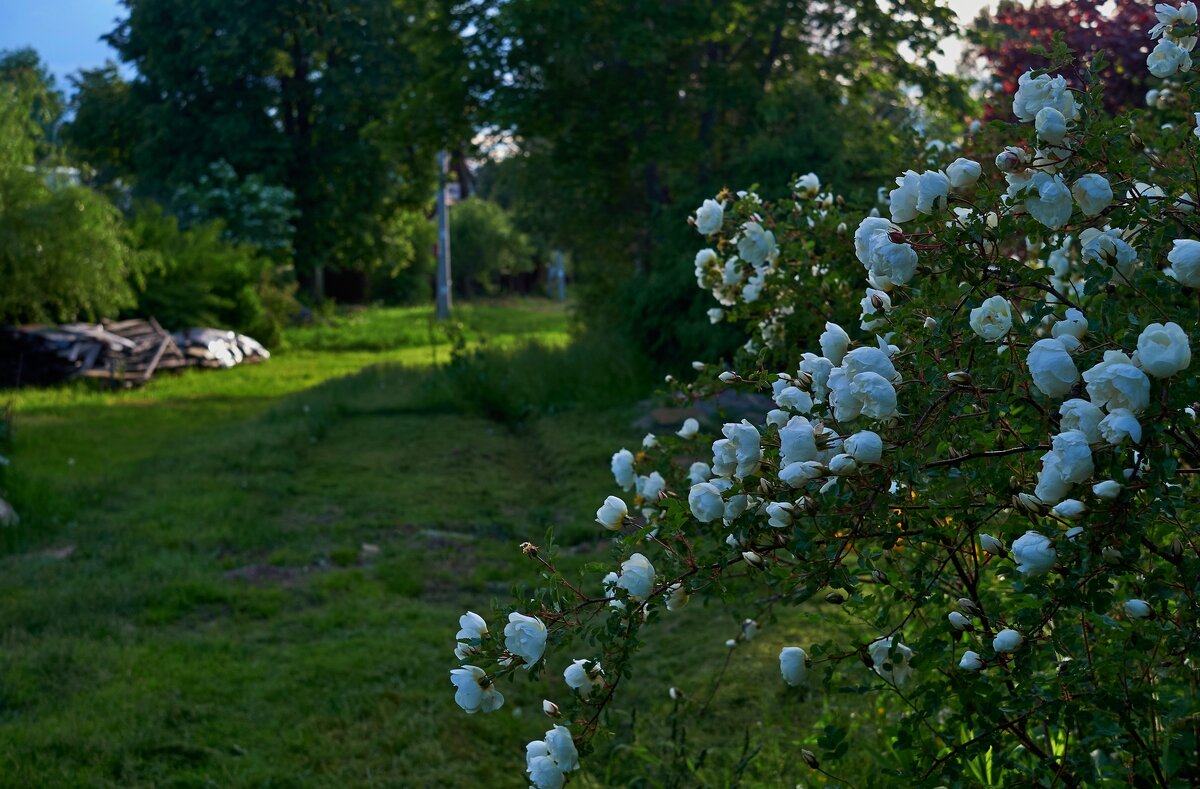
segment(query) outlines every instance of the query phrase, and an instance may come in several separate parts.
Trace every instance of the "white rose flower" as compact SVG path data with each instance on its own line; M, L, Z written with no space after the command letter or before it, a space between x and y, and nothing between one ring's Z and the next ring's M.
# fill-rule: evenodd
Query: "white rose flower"
M724 208L723 204L711 199L706 199L696 212L695 223L697 231L704 235L712 235L720 230L724 219Z
M465 665L460 668L451 670L451 682L456 687L455 702L468 714L493 712L503 705L504 697L495 687L491 679L480 667Z
M1137 251L1122 238L1122 230L1114 228L1103 230L1088 228L1080 233L1081 252L1085 260L1103 263L1114 268L1117 274L1126 279L1129 278L1137 264Z
M1071 399L1062 403L1059 409L1060 418L1060 427L1064 430L1072 430L1082 432L1086 437L1089 443L1097 443L1102 440L1099 429L1099 424L1104 418L1103 411L1087 400L1079 399Z
M666 481L658 471L654 471L649 475L639 476L637 480L637 495L641 497L647 503L651 504L656 503L662 492L666 487Z
M889 291L893 286L906 284L914 275L917 262L917 253L908 243L898 243L891 240L891 233L900 230L890 222L878 217L865 217L855 234L856 255L868 272L868 279L874 288Z
M793 416L779 432L782 459L784 466L795 462L816 459L818 452L815 440L815 434L812 424L804 416Z
M1095 484L1092 488L1093 494L1102 499L1111 500L1117 498L1120 494L1122 488L1121 484L1113 480L1106 480Z
M739 478L752 474L757 468L761 459L761 436L757 429L744 419L741 423L728 423L723 426L722 432L727 441L718 452L719 440L713 444L714 454L713 470L721 476L730 476L722 471L728 468L731 455L734 466L732 473ZM720 462L721 469L717 469Z
M1016 651L1024 642L1023 636L1016 630L1009 628L1005 628L996 634L993 640L993 649L998 653L1011 653Z
M1145 372L1158 378L1167 378L1187 368L1191 359L1189 338L1179 325L1173 322L1167 324L1151 323L1141 333L1137 342L1139 364Z
M711 479L712 473L711 468L708 464L701 461L698 461L691 464L689 468L688 477L690 483L694 485L706 482Z
M998 154L995 160L995 165L1002 173L1011 174L1026 166L1029 162L1029 158L1027 152L1022 148L1014 146L1008 146Z
M787 502L773 502L767 505L768 525L773 528L785 528L791 525L792 521L792 512L794 505Z
M531 751L530 748L548 748L543 741L537 741L527 745L527 771L532 789L562 789L565 783L565 775L549 755L548 750L544 753Z
M1031 577L1043 575L1048 572L1054 565L1057 555L1052 543L1046 536L1034 531L1028 531L1013 543L1011 550L1013 556L1017 563L1016 569L1020 572Z
M656 436L652 433L648 433L643 439L642 444L643 448L648 450L658 447L658 442Z
M847 377L852 379L865 372L873 372L890 381L900 380L890 357L890 348L888 352L880 348L867 346L854 349L846 354L843 360L843 364Z
M1140 424L1133 413L1127 409L1115 408L1099 423L1099 433L1106 442L1114 446L1120 445L1130 440L1135 444L1141 443L1142 429Z
M920 194L921 175L913 170L909 170L894 180L898 187L889 193L889 205L892 221L899 224L916 218L919 213L917 205Z
M1026 211L1041 224L1051 229L1057 229L1069 222L1073 209L1072 195L1061 176L1039 171L1034 174L1030 180L1024 203Z
M812 378L811 391L815 401L821 401L828 395L828 380L830 373L835 365L828 359L811 353L805 353L799 364L799 372Z
M809 412L813 407L812 397L806 392L794 386L784 386L775 396L774 401L782 408L786 408L803 413Z
M1039 138L1053 145L1060 145L1067 133L1067 120L1057 108L1047 106L1039 110L1035 118L1035 130Z
M782 677L789 686L795 687L804 684L807 674L807 655L803 648L792 646L782 648L779 658Z
M685 419L680 429L676 433L677 436L686 440L694 437L698 434L700 427L698 420L690 417Z
M721 477L728 478L732 476L737 467L736 449L728 438L722 438L713 442L712 446L713 456L712 469L714 474Z
M719 323L724 318L724 310L718 307L716 308L711 308L706 312L711 324Z
M892 308L890 296L884 291L868 287L865 296L860 302L861 311L860 328L865 331L872 331L887 324L883 317L875 318L871 316L887 314Z
M1074 308L1069 308L1066 312L1064 319L1054 323L1051 329L1052 337L1061 339L1067 335L1081 341L1085 337L1089 326L1087 319L1082 312Z
M597 511L595 521L607 529L615 532L621 528L628 513L627 505L623 500L615 496L608 496L603 504Z
M1151 606L1147 601L1140 599L1129 599L1124 604L1124 608L1126 615L1133 619L1149 618L1153 612Z
M548 747L549 756L561 772L565 773L579 769L578 752L568 729L562 725L557 725L546 733L544 741Z
M1072 483L1066 479L1062 468L1063 458L1054 452L1049 452L1041 457L1041 465L1034 494L1042 503L1053 505L1066 498Z
M649 596L653 589L655 570L647 558L642 553L634 553L630 558L622 563L619 577L615 586L626 590L633 600L643 600Z
M904 685L911 674L910 660L913 653L910 648L896 641L891 637L875 640L867 648L874 665L874 671L881 677L899 686Z
M588 695L596 688L603 684L603 672L600 663L583 659L575 659L563 672L564 680L569 687L578 691L583 695Z
M1124 408L1136 413L1142 411L1149 403L1150 383L1145 373L1133 365L1129 357L1120 351L1110 350L1104 353L1103 361L1083 373L1089 399L1098 406L1109 409Z
M842 476L853 474L857 469L857 465L853 457L845 453L841 453L833 456L828 462L828 468L830 472L835 475Z
M768 411L766 418L766 425L778 428L785 426L791 415L787 411L777 408Z
M812 197L817 195L820 190L820 181L818 176L811 172L800 177L794 186L794 190L802 197Z
M723 519L726 523L730 523L744 513L748 507L749 503L749 497L745 494L739 494L731 497L726 503L723 515Z
M1178 239L1173 242L1173 248L1168 255L1168 261L1172 264L1163 272L1185 287L1200 288L1200 241L1185 239Z
M859 464L876 464L880 462L883 448L882 439L877 433L870 431L859 431L846 438L843 447L846 452Z
M861 402L861 413L871 419L884 420L897 414L897 398L895 389L889 381L877 373L868 371L857 375L851 380L849 388L852 396Z
M961 670L975 672L981 670L984 666L983 662L979 654L971 650L966 650L958 665Z
M624 490L629 490L634 487L636 479L634 464L635 459L633 453L626 449L622 449L612 456L611 468L616 484Z
M1081 483L1091 476L1094 470L1091 448L1086 434L1078 430L1065 430L1052 438L1052 452L1061 459L1060 472L1065 480L1071 483Z
M1103 176L1098 174L1087 174L1080 177L1072 187L1072 193L1084 214L1090 217L1098 215L1110 205L1113 199L1113 193L1110 182Z
M1061 113L1066 120L1076 120L1079 114L1078 106L1074 97L1067 85L1064 77L1044 75L1034 77L1031 70L1019 76L1018 88L1013 100L1014 113L1022 122L1034 122L1038 112L1045 107L1053 107Z
M509 616L509 621L504 630L506 649L513 655L522 659L526 670L531 669L543 655L546 646L547 630L544 624L539 619L512 611Z
M709 482L700 482L693 485L689 492L688 501L691 512L696 519L704 524L720 519L724 513L724 501L720 491L716 486Z
M1086 510L1085 505L1080 501L1076 499L1067 499L1054 506L1051 511L1055 515L1064 519L1071 520L1080 517Z
M488 629L485 620L476 613L468 611L459 618L460 629L456 635L457 645L454 653L459 660L463 660L470 656L478 653L480 642L488 636Z
M972 329L975 333L986 341L993 342L999 341L1008 334L1012 325L1012 310L1010 302L1002 296L996 295L987 299L978 307L974 308L970 311L969 322Z
M946 167L946 174L949 180L951 188L958 190L965 190L975 185L982 173L982 166L977 162L964 158L959 158Z
M778 473L781 481L793 488L799 488L812 481L826 475L827 471L824 465L816 461L803 461L788 464Z
M737 243L738 255L745 261L756 268L761 266L769 260L773 259L777 252L776 242L773 233L764 229L758 222L748 222L742 225L742 234Z
M664 596L666 605L668 611L677 611L684 607L690 599L690 597L685 587L680 583L675 583L668 588Z
M849 336L841 326L831 322L826 322L824 331L819 337L819 344L823 355L836 365L840 364L849 347L851 341Z
M1147 58L1147 69L1157 78L1167 78L1179 72L1186 72L1191 69L1192 63L1189 51L1172 42L1163 38Z
M945 210L947 206L949 190L951 185L948 176L940 171L925 171L920 177L918 196L916 207L919 212L928 215L933 215Z
M1045 338L1034 343L1029 352L1027 359L1027 365L1036 387L1044 394L1053 398L1062 397L1067 394L1079 379L1079 373L1070 355L1061 340L1056 338Z

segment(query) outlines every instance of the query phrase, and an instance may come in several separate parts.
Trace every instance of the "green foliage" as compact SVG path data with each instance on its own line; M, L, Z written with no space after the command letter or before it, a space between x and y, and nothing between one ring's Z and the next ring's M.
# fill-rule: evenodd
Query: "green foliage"
M93 180L97 185L106 186L122 178L128 178L134 171L134 148L140 135L139 120L133 101L130 84L122 78L116 64L109 61L104 66L94 69L84 69L70 78L74 92L70 102L72 119L64 125L62 136L70 155L93 171Z
M30 99L30 117L40 130L38 145L38 160L47 156L56 140L65 107L63 95L56 85L56 80L36 51L31 48L0 51L0 82L15 86Z
M294 229L290 223L296 216L293 194L285 188L267 184L261 176L253 175L240 179L230 164L223 160L210 164L208 172L200 176L195 184L182 187L177 191L172 202L184 227L216 220L223 222L224 237L233 242L254 245L282 263L290 259Z
M118 210L101 195L82 187L58 184L51 188L49 170L39 169L35 153L42 133L34 118L36 95L19 86L0 82L0 282L0 322L65 321L100 318L133 304L135 289L144 268L130 250L122 218Z
M176 329L194 326L208 326L234 329L248 334L271 346L278 341L281 328L295 310L294 287L279 283L273 260L251 245L235 243L225 238L223 225L216 221L181 229L177 219L150 202L140 206L133 219L131 229L133 243L150 270L138 295L135 313L156 318L166 327Z
M241 178L254 175L295 195L294 244L297 269L311 281L318 297L322 268L367 268L388 258L387 238L394 214L402 208L426 203L433 173L433 142L409 138L406 145L382 146L369 130L381 119L386 103L416 77L414 60L406 44L411 31L404 5L363 0L309 1L285 5L225 3L218 0L125 0L128 15L107 39L138 73L131 86L131 107L138 136L131 150L140 193L166 198L183 186L197 184L214 162L226 161ZM231 232L240 233L236 216L222 216Z
M387 232L388 254L368 271L368 294L371 301L378 301L388 304L411 304L428 302L433 296L432 282L436 262L434 252L437 234L436 226L425 210L399 210L392 219Z
M491 295L497 291L499 278L529 271L533 269L532 250L527 238L515 228L505 210L498 204L478 198L469 198L451 207L450 216L452 271L458 289L469 298L478 290Z

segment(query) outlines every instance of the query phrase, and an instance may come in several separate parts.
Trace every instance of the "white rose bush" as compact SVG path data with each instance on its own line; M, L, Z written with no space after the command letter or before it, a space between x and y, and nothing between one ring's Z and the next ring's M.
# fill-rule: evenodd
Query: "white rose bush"
M695 259L697 280L720 304L721 320L745 325L752 339L733 362L696 364L694 381L675 384L674 397L685 403L728 390L766 395L776 407L755 420L686 427L612 459L615 495L597 505L597 538L612 538L612 561L570 579L556 568L554 546L522 546L547 582L486 620L469 611L460 622L452 679L456 699L468 714L491 714L504 703L497 683L545 673L556 681L558 726L527 747L529 780L537 787L569 784L588 758L637 662L643 631L710 597L754 625L730 632L729 646L768 643L768 674L784 694L872 693L884 711L884 743L870 753L847 752L845 720L812 735L813 750L796 748L796 761L836 782L841 760L867 761L894 786L976 786L982 757L1012 785L1188 786L1200 779L1200 665L1200 387L1191 365L1191 338L1200 338L1200 220L1182 196L1199 192L1200 141L1184 121L1159 128L1137 113L1114 120L1101 107L1098 62L1072 65L1060 45L1057 69L1020 75L1012 123L993 123L988 149L947 145L883 190L888 202L856 211L811 174L792 178L787 199L723 191L700 207L692 220L704 249ZM1187 87L1197 14L1191 4L1160 7L1149 70ZM818 618L840 624L809 641L795 638L797 624ZM1067 86L1067 69L1082 76L1083 90Z

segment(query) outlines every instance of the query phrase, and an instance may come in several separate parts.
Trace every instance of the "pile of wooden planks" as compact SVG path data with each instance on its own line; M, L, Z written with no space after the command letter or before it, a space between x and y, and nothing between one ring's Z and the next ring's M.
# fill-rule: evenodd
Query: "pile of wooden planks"
M137 386L149 381L157 372L193 366L208 367L228 367L248 361L257 361L270 357L266 349L249 337L215 329L192 329L172 335L152 318L148 320L103 321L99 324L69 324L58 326L25 326L0 328L0 386L47 385L75 378L99 379L120 386Z

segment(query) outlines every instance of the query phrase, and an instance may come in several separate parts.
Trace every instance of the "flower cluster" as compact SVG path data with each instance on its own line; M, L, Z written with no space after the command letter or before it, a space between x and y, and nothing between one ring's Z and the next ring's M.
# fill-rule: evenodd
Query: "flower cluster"
M510 613L502 648L476 614L463 615L455 655L468 664L451 672L458 702L467 712L492 711L503 703L494 679L536 666L551 644L583 634L594 653L563 663L577 737L560 725L527 748L527 769L534 786L561 786L577 766L641 643L637 634L699 595L720 594L744 622L727 646L766 639L782 609L822 599L859 627L845 642L777 643L782 685L813 690L819 665L825 688L870 683L895 704L890 731L908 745L882 757L909 785L962 784L966 759L1004 740L1003 768L1080 785L1086 782L1185 783L1194 704L1191 656L1200 651L1200 533L1195 526L1200 466L1199 383L1189 374L1200 272L1200 230L1193 213L1198 138L1186 127L1143 128L1138 118L1104 118L1094 72L1084 66L1085 90L1073 90L1057 72L1020 75L1006 140L976 133L972 150L931 143L921 164L897 176L875 206L854 212L812 173L796 178L786 199L724 191L700 206L690 221L707 245L694 257L696 280L718 303L709 317L745 324L751 339L731 364L695 363L695 380L674 383L674 396L685 403L732 389L769 396L774 406L757 417L709 425L695 419L611 457L616 494L601 503L595 519L614 539L612 572L571 585L538 548L527 548L555 582L538 595L538 617ZM1189 71L1196 32L1196 8L1158 5L1150 72L1163 77ZM813 324L810 288L829 298L832 311Z

